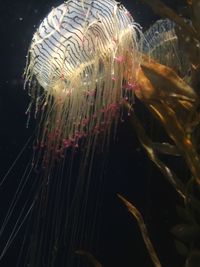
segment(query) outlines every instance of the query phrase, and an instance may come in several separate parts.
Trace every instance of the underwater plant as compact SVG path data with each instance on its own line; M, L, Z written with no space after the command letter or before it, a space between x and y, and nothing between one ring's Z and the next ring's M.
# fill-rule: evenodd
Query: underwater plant
M132 113L132 122L141 143L150 158L160 170L172 185L179 195L182 206L178 208L178 212L183 222L173 228L172 231L175 237L175 242L177 250L185 259L184 267L196 267L200 265L200 200L199 195L200 173L199 142L199 102L200 70L200 26L199 21L200 1L186 1L186 8L189 19L189 23L182 17L178 15L171 9L165 5L159 0L148 1L144 0L145 3L151 6L154 11L161 16L167 18L175 22L174 32L174 36L180 48L184 52L181 59L185 62L182 69L177 70L176 65L172 66L168 63L169 55L165 62L156 55L155 50L160 49L158 44L152 52L152 60L144 56L141 66L138 79L141 89L136 91L136 95L149 110L161 123L172 142L159 144L152 142L145 132L140 122L134 113ZM162 266L157 256L150 239L142 217L138 210L124 198L120 196L125 205L138 222L145 243L155 267ZM183 177L178 177L175 171L168 166L160 159L159 154L165 154L173 156L181 156L187 165L190 175L185 174ZM154 60L160 61L168 66L162 65Z

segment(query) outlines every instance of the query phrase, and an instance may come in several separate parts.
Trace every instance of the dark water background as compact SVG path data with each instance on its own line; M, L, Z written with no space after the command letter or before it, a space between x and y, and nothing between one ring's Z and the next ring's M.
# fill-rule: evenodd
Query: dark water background
M120 193L136 205L144 216L151 237L163 265L167 267L179 267L182 261L176 254L173 237L170 233L171 227L180 220L176 216L175 207L179 200L174 191L165 179L149 160L140 145L135 134L128 121L120 124L115 142L111 142L108 161L108 168L105 179L103 200L99 225L99 242L94 252L96 257L100 260L105 267L149 267L153 266L147 252L137 225L117 198L116 193ZM27 119L25 112L29 102L27 92L23 90L23 80L22 75L25 65L25 59L32 36L40 22L53 6L59 5L63 1L41 0L21 0L5 1L1 0L0 5L0 118L0 176L4 175L15 159L23 145L34 129L34 120L31 120L28 130L26 126ZM0 213L4 213L8 207L8 201L12 196L20 180L21 172L27 163L26 158L31 156L31 145L25 152L24 162L20 162L10 174L6 184L0 188ZM131 13L136 21L146 29L158 18L149 8L137 1L121 1ZM136 103L136 109L146 128L155 140L165 141L165 134L140 103ZM1 267L16 266L16 261L21 243L20 232L16 240L0 264ZM179 161L167 159L169 163L180 175L184 175L183 165ZM179 1L167 1L173 8L180 9Z

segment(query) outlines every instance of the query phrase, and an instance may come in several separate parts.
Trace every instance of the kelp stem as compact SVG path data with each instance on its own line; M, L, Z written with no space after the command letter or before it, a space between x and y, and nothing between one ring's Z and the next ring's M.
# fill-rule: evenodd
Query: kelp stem
M118 196L123 203L128 209L129 212L134 216L137 221L139 227L144 241L150 256L152 260L155 267L162 267L162 266L158 257L156 253L153 245L150 239L148 231L141 214L137 209L135 206L134 206L122 196L119 193Z

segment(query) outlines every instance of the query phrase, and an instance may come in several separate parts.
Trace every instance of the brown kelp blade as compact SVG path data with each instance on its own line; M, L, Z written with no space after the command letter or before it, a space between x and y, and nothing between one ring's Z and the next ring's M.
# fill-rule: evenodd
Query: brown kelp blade
M180 152L185 159L190 169L193 176L200 185L200 160L198 154L197 154L195 145L192 139L192 133L194 129L199 122L199 115L197 108L199 105L199 98L193 89L185 82L171 69L145 57L144 56L141 68L138 74L138 79L140 88L135 91L136 95L149 109L162 124L168 134L174 142Z
M118 196L123 203L128 209L129 212L133 215L137 222L139 227L144 241L150 256L152 260L155 267L162 267L162 266L158 257L156 253L152 243L150 239L148 231L144 222L143 218L141 214L136 207L127 200L122 196L119 193Z
M85 256L89 261L91 263L95 266L93 267L103 267L99 262L91 253L81 250L77 250L75 253L81 256Z

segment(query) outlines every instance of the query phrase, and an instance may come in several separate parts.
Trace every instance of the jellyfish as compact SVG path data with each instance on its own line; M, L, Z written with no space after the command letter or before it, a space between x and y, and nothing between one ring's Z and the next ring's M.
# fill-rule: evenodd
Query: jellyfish
M113 0L68 0L51 11L40 24L33 37L27 56L27 64L25 70L25 87L30 97L30 103L27 110L28 122L33 113L37 123L34 133L33 155L24 173L23 178L12 201L6 217L0 230L0 236L4 231L18 206L19 214L1 254L2 258L15 239L19 231L26 224L19 265L32 267L41 266L74 266L71 255L80 242L83 247L86 233L93 232L93 219L86 221L88 213L87 208L91 183L96 184L91 179L91 167L94 162L94 154L97 147L101 150L108 146L110 133L115 131L122 112L120 108L127 100L133 104L137 73L140 64L139 39L141 32L140 26L135 22L130 14L123 5ZM21 208L18 203L22 201L24 192L27 187L29 188L29 196ZM74 155L79 149L82 154L78 164L79 171L76 171L77 163ZM96 216L96 209L88 211ZM72 172L77 173L77 177L74 181ZM97 191L92 193L98 195ZM75 165L75 172L72 166Z
M31 101L29 111L34 105L35 116L39 118L38 142L36 146L46 148L43 157L44 164L48 165L56 156L62 156L68 146L78 147L81 140L85 139L89 142L94 142L95 138L100 132L104 132L104 138L107 134L113 122L117 123L119 115L119 107L125 98L129 100L133 97L131 93L136 81L136 74L139 64L137 41L138 27L129 13L123 5L112 0L100 1L84 0L80 1L68 1L53 9L42 22L34 35L30 46L25 74L26 84L28 84Z

